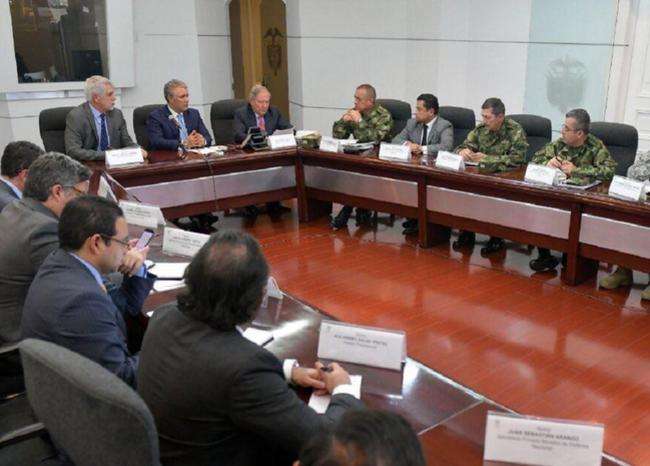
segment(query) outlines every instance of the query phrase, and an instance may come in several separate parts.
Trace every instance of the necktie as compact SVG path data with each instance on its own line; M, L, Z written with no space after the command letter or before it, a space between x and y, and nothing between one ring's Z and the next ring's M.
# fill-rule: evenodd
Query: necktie
M421 144L422 146L426 146L427 144L427 134L428 126L426 125L424 125L422 135Z
M264 118L263 117L258 115L257 118L257 122L258 126L262 131L266 131Z
M100 132L99 151L106 151L109 146L108 135L107 131L106 118L105 114L102 113L100 116L101 123Z
M181 141L183 141L188 138L188 133L187 128L185 124L183 114L178 114L180 137Z

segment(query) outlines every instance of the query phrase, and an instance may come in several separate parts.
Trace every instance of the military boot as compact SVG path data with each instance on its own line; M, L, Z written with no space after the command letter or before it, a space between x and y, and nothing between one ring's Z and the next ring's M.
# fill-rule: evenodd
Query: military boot
M628 286L632 285L633 279L633 274L632 270L622 267L618 267L615 272L603 278L600 282L600 287L607 289L615 289L621 286Z

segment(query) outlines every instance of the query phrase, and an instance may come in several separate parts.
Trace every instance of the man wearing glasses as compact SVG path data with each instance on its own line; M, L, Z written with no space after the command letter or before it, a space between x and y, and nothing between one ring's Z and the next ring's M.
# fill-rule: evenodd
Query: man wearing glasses
M587 111L583 109L573 109L566 113L565 122L561 128L561 137L545 146L533 156L532 163L549 166L561 171L566 175L568 183L579 185L586 185L596 180L609 181L613 178L617 163L612 157L603 142L589 133L590 123L590 117ZM551 254L549 250L544 248L539 248L538 258L530 261L530 267L537 272L542 272L554 269L559 264L559 259Z
M64 154L50 153L39 157L30 165L22 198L6 206L0 215L0 343L12 343L20 340L20 324L24 300L30 285L39 268L47 256L58 247L58 219L66 204L71 200L87 192L91 170Z
M144 263L148 249L135 250L135 240L129 240L127 223L119 206L113 202L97 196L84 196L70 202L63 210L59 223L59 248L47 257L35 278L26 297L21 328L23 338L36 338L52 342L79 353L103 366L135 388L138 357L130 352L127 341L126 316L138 317L156 277L147 273ZM113 285L102 277L116 271L124 273L120 289Z

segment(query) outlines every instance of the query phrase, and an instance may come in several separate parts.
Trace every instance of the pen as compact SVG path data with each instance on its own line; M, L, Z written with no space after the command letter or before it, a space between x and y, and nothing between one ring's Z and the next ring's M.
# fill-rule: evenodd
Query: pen
M324 366L320 368L321 371L326 372L332 372L332 367L328 366Z

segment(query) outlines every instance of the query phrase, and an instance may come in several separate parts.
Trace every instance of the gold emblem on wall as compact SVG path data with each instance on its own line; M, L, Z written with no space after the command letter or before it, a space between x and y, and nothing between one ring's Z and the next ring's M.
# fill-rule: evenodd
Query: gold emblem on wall
M275 27L269 28L264 36L264 40L266 44L267 59L276 76L278 75L278 71L282 64L282 56L283 52L281 43L279 43L278 38L284 37L282 33L276 28Z

